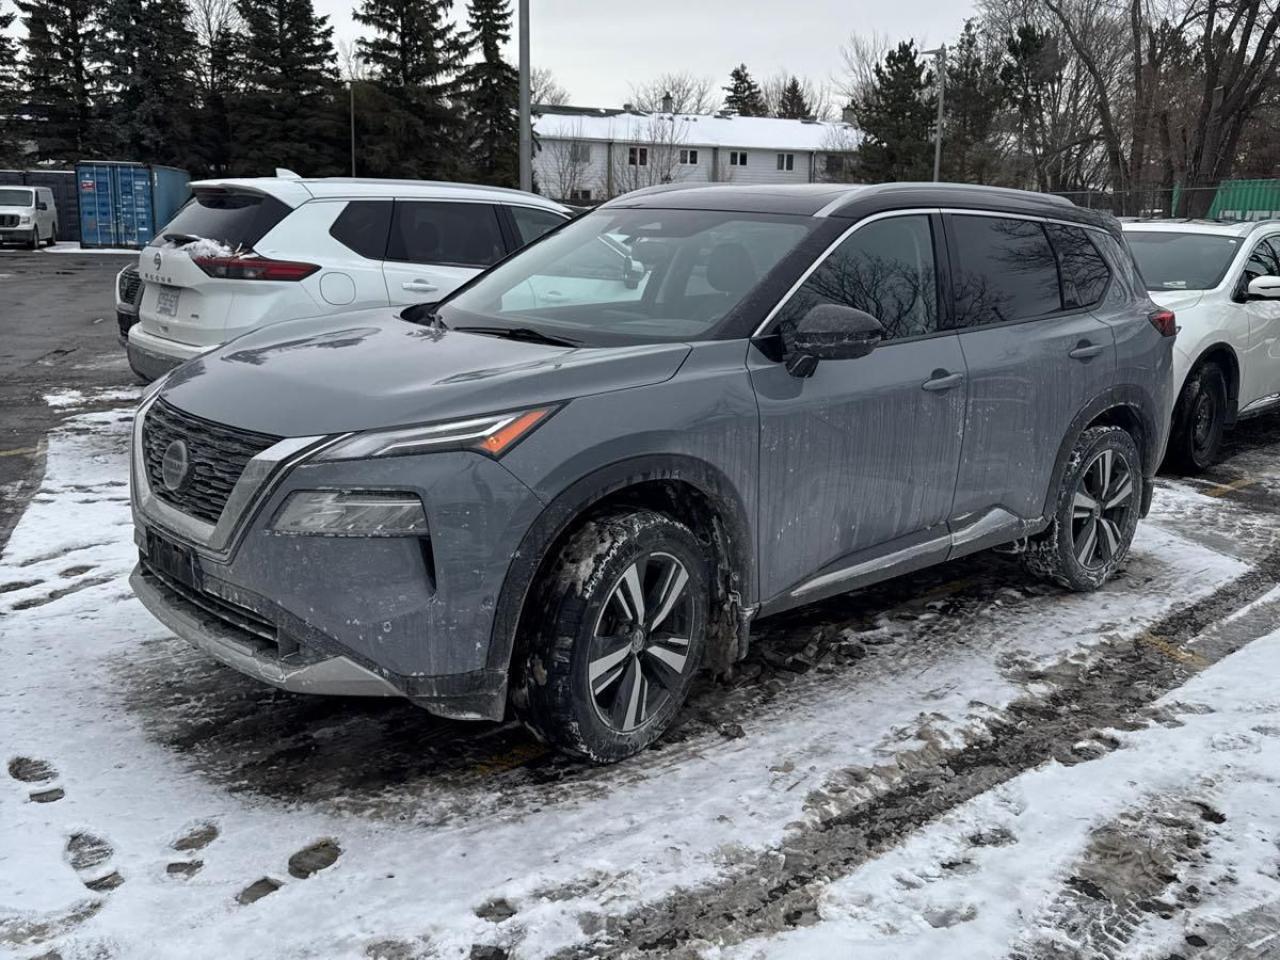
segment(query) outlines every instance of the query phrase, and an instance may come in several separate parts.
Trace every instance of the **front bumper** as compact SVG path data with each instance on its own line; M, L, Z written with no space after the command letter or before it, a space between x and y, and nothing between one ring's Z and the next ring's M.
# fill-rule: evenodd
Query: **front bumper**
M30 243L35 235L35 227L30 225L19 227L0 227L0 243Z

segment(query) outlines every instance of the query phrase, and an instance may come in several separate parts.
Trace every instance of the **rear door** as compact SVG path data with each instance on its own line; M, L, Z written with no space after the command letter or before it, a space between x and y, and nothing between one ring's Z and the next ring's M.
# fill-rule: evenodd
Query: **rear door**
M1042 516L1059 449L1076 415L1094 398L1115 383L1116 357L1113 332L1089 310L1106 289L1106 278L1092 277L1076 262L1086 251L1070 249L1071 231L1038 220L1004 215L959 213L946 216L955 300L954 322L968 371L968 403L953 516L954 528L1002 529ZM1060 265L1070 276L1063 284Z
M396 200L383 271L389 301L394 305L406 305L440 300L480 271L505 256L506 248L496 207L489 203L423 200Z
M874 314L885 328L885 338L870 355L857 359L819 362L811 378L797 378L754 345L748 362L761 416L759 546L762 596L772 598L789 589L794 600L807 600L859 577L863 560L907 551L922 561L945 556L949 540L945 524L950 512L960 454L965 405L964 365L956 334L941 329L937 261L939 216L916 212L874 217L860 224L828 254L782 306L766 333L799 321L815 304L840 303Z

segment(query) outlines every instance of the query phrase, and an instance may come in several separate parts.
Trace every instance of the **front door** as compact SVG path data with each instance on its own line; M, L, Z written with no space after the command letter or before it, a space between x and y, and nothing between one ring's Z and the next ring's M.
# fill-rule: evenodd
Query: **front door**
M420 200L396 200L383 273L391 305L409 305L440 300L506 254L506 245L501 232L497 211L493 204Z
M772 599L789 590L800 599L816 581L838 586L845 570L882 550L887 553L915 539L922 544L945 540L960 452L965 403L963 359L954 333L940 331L935 239L940 223L937 216L917 212L872 218L851 231L787 300L765 333L797 322L816 304L841 303L875 315L885 328L885 338L871 354L860 359L819 362L812 378L796 378L753 345L748 362L761 417L759 546L762 597Z
M1106 292L1110 269L1082 230L1029 219L976 214L948 215L946 223L952 254L956 325L969 376L964 445L955 498L953 527L960 530L993 512L992 525L998 528L1042 517L1058 453L1078 413L1115 381L1116 353L1112 329L1090 311ZM1060 269L1068 273L1067 284L1060 279Z
M1240 308L1248 317L1248 349L1245 362L1241 364L1242 372L1239 401L1241 410L1258 400L1280 393L1280 300L1265 299L1247 300L1247 288L1250 281L1261 276L1280 276L1280 237L1268 237L1257 244L1246 262L1238 289L1238 299L1245 301Z

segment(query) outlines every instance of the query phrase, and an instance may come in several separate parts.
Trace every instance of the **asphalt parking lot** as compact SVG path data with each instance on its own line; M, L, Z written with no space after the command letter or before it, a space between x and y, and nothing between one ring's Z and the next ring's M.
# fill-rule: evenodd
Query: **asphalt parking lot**
M584 958L593 957L808 957L1212 960L1275 957L1280 936L1280 710L1274 686L1280 646L1280 416L1250 421L1230 435L1226 459L1202 478L1163 478L1124 573L1096 595L1070 594L1030 579L1011 558L986 553L760 622L752 654L726 682L701 681L678 726L653 749L617 767L594 767L557 757L517 725L446 723L398 701L306 697L265 688L191 650L142 611L125 582L135 559L126 491L129 400L138 393L116 338L110 287L120 256L1 252L0 313L0 426L5 528L0 538L0 952L26 959L121 957Z

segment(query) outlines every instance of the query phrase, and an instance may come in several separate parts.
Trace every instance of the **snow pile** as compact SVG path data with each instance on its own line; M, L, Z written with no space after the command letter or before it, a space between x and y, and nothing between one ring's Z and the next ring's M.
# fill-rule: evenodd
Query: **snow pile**
M233 248L224 242L208 238L197 238L191 239L185 238L180 241L172 240L166 240L161 246L165 249L174 249L183 251L193 258L228 258L240 256L243 251L240 247Z
M77 389L66 388L51 391L44 394L43 399L48 406L55 409L66 409L101 403L112 403L122 401L136 402L141 394L141 387L126 387L122 388L110 388L95 390L88 393Z

